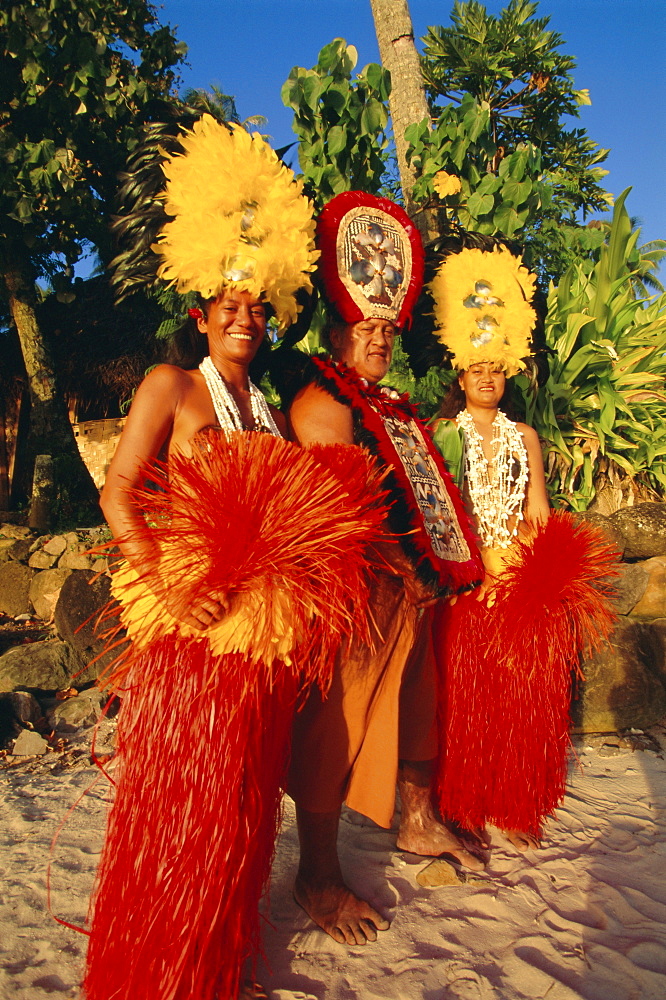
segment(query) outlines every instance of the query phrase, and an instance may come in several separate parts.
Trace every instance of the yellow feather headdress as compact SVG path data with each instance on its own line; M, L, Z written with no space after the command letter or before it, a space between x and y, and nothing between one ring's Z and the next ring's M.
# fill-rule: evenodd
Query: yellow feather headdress
M312 290L310 275L318 257L314 244L313 206L302 192L302 185L257 132L251 135L238 125L224 126L205 114L181 140L184 152L167 159L162 166L168 182L163 196L166 213L173 218L165 225L153 249L163 259L157 275L175 285L180 293L195 291L205 298L214 297L230 286L263 298L273 307L281 330L293 323L300 309L294 294L302 287Z
M522 258L514 256L507 248L498 246L491 251L468 249L448 255L440 266L430 286L434 302L435 333L452 355L454 368L465 370L472 364L486 361L497 363L510 377L525 368L524 358L530 354L531 335L537 318L531 303L535 290L536 279L522 263Z

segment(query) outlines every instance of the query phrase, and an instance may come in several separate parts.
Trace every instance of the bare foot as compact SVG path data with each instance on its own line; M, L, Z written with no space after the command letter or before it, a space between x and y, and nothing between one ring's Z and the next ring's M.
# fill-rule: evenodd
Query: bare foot
M487 851L492 847L491 837L486 828L481 826L469 827L464 827L452 821L447 821L448 825L461 842L466 843L470 843L476 850Z
M446 854L453 856L463 865L473 871L483 870L485 866L483 862L463 846L459 839L437 820L434 813L428 818L409 816L401 820L397 841L398 849L421 856L436 857Z
M519 852L523 853L529 850L538 849L541 847L541 842L538 838L527 832L515 830L502 830L503 834L509 841Z
M443 854L451 855L463 865L474 871L484 870L484 863L465 848L461 842L435 815L430 792L430 762L401 762L399 786L402 809L400 826L397 839L398 849L423 856L437 857Z
M352 945L364 945L377 939L377 930L388 930L390 923L366 902L353 894L343 882L326 881L318 884L309 883L299 874L296 879L294 887L294 898L315 923L334 939L337 943Z
M268 996L265 990L259 984L250 981L246 981L241 985L238 1000L268 1000Z

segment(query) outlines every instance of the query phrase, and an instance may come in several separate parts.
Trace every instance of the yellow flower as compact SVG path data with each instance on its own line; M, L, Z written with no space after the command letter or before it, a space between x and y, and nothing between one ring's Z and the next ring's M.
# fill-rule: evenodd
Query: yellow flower
M210 115L204 115L182 139L184 154L171 157L162 165L168 183L163 197L167 214L173 217L164 227L153 249L164 259L157 274L175 285L180 293L196 291L205 298L213 297L229 286L264 297L273 307L282 330L295 321L299 309L294 295L300 287L312 288L309 276L319 255L314 246L315 227L312 205L302 193L302 185L257 132L251 135L238 125L227 127L216 122Z
M452 354L454 367L463 371L476 362L487 361L499 364L509 377L526 367L521 359L529 356L531 336L537 316L530 303L534 294L536 279L508 249L499 246L490 251L468 249L448 256L440 266L430 286L434 302L434 312L437 336Z
M461 192L461 180L455 175L450 174L444 171L440 171L433 177L433 186L435 191L441 199L457 194Z

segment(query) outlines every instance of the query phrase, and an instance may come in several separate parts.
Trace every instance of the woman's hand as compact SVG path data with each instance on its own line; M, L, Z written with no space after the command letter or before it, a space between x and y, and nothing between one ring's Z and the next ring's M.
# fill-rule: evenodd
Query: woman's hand
M174 618L200 631L205 630L219 621L229 612L231 603L229 595L219 592L195 598L193 603L186 605L182 602L182 598L178 598L172 595L166 597L165 602L167 609Z

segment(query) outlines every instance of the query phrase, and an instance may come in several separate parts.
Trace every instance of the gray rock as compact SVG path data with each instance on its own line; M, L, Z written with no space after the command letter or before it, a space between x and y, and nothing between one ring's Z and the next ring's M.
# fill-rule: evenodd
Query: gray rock
M22 564L11 560L0 565L0 610L12 616L30 612L29 591L30 583L35 571Z
M40 535L31 543L30 552L31 554L42 549L45 544L49 541L52 536L50 535Z
M61 555L67 547L67 539L61 535L55 535L44 545L43 550L51 555Z
M58 559L58 555L51 555L42 549L37 551L36 551L29 557L28 566L33 568L42 570L54 567Z
M10 557L10 552L14 544L14 540L10 539L0 538L0 564L6 562Z
M60 558L58 562L58 568L62 569L79 570L90 570L95 568L95 562L92 556L77 552L66 551Z
M645 624L646 626L646 644L649 651L650 661L653 669L656 676L660 677L662 683L666 688L666 617L664 617Z
M617 549L620 559L623 555L626 546L626 542L621 530L612 519L600 513L588 509L584 512L574 513L573 516L576 521L582 520L594 526L600 530L611 545Z
M42 718L42 712L39 704L31 693L20 691L15 692L7 692L0 694L0 747L5 747L11 741L15 739L24 728L30 728Z
M609 520L624 536L626 543L624 555L625 559L647 559L655 556L666 555L666 503L641 503L635 506L622 508L610 516Z
M79 670L79 660L71 646L61 640L47 640L14 647L0 657L0 692L22 690L45 691L54 691L71 686L72 677Z
M106 698L99 689L93 688L88 690L80 692L78 696L59 702L47 713L48 720L52 727L60 732L73 732L81 728L88 728L96 724L101 715Z
M615 596L611 603L615 611L621 615L628 615L644 595L649 582L649 576L644 567L645 563L625 564L619 565L619 575L613 582L615 589Z
M33 725L42 718L42 712L39 704L33 695L26 691L13 691L0 694L0 702L4 705L9 707L17 721L23 724Z
M0 535L5 538L18 539L27 538L32 535L31 529L27 526L11 524L12 523L2 523L0 526Z
M48 621L53 617L56 604L62 587L72 570L57 568L53 568L36 573L30 584L29 597L36 614L41 618Z
M13 541L11 547L8 552L9 557L19 562L27 562L31 552L32 542L30 538L26 538L24 539L17 539Z
M632 618L621 618L617 625L609 645L583 664L586 681L581 684L580 697L573 702L572 713L575 732L600 733L632 728L647 729L666 715L666 671L664 667L663 639L659 629L655 629L652 623L636 621Z
M77 686L96 679L105 667L121 650L116 649L104 658L98 659L106 644L103 634L115 621L99 620L100 612L108 606L110 601L110 580L108 576L97 577L91 570L73 572L64 583L55 610L55 624L59 635L76 650L81 668L85 668L76 682Z
M12 751L13 756L27 756L40 755L45 753L47 749L47 741L37 732L27 730L23 730L16 739Z
M632 610L632 616L651 619L666 617L666 556L656 556L639 564L647 576L647 586L642 596Z

